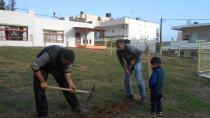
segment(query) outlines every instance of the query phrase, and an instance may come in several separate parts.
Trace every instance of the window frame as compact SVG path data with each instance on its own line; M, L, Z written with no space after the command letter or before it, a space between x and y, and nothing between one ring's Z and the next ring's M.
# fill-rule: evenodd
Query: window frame
M44 29L43 32L43 41L46 43L64 43L64 31L58 30L52 30ZM60 38L63 40L58 39Z
M28 26L14 25L0 24L0 41L28 41ZM13 33L17 35L17 36L11 34ZM24 34L25 32L25 36Z

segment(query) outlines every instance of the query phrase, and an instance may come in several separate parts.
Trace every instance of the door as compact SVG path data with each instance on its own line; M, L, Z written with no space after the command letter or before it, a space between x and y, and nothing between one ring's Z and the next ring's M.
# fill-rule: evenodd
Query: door
M196 33L192 33L191 36L190 42L193 43L197 42L195 41L198 40L198 34Z
M81 46L81 34L77 32L75 34L75 46L77 47Z

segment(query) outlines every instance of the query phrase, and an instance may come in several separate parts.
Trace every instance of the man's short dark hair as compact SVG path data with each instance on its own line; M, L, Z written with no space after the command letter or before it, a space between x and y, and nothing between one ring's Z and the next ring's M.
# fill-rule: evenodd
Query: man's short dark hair
M161 63L161 59L158 57L153 57L150 62L151 64L156 65L160 65Z
M123 43L121 44L125 44L125 41L122 39L118 39L117 41L116 39L116 44Z
M75 56L74 52L73 51L68 49L64 49L61 54L61 57L66 60L69 60L72 64L74 62Z

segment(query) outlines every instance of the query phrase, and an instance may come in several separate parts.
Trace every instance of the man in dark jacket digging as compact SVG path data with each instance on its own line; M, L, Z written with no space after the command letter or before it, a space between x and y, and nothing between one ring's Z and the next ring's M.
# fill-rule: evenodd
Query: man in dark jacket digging
M124 40L120 39L116 41L117 52L116 50L116 52L120 63L124 70L124 80L125 88L127 95L128 99L132 99L133 97L133 92L131 86L130 77L133 71L135 72L135 76L137 83L138 88L141 99L140 104L142 104L144 103L144 99L146 95L145 89L145 85L142 74L142 62L140 57L142 52L141 50L129 44L126 44Z
M36 107L36 109L38 117L48 117L48 109L47 100L45 95L45 91L48 87L47 80L49 72L55 79L61 88L62 87L69 88L75 90L76 88L72 80L70 67L74 61L75 55L73 51L62 47L60 46L53 45L43 49L37 56L37 58L33 61L32 65L32 69L34 73L34 83L33 81L34 88ZM75 112L81 112L81 111L78 100L73 90L73 92L62 91L68 103Z

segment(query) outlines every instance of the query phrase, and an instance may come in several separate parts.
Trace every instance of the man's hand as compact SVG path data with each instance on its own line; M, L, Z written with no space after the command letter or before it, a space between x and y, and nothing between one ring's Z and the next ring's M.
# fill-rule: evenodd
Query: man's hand
M130 64L133 66L136 62L136 59L134 58L130 60Z
M76 89L76 85L75 87L73 80L72 82L71 73L67 73L65 74L65 78L67 81L69 86L70 87L68 88L73 90L69 92L75 93Z
M75 93L76 89L76 87L72 82L70 86L69 84L69 88L73 90L74 91L70 91L73 92Z
M130 69L129 71L126 67L125 69L125 72L129 75L131 75Z
M48 83L47 82L43 82L41 83L40 84L41 88L45 90L48 88Z
M34 74L39 81L40 81L40 85L43 90L44 88L44 90L48 88L48 85L46 81L43 76L41 71L38 71L34 72Z

